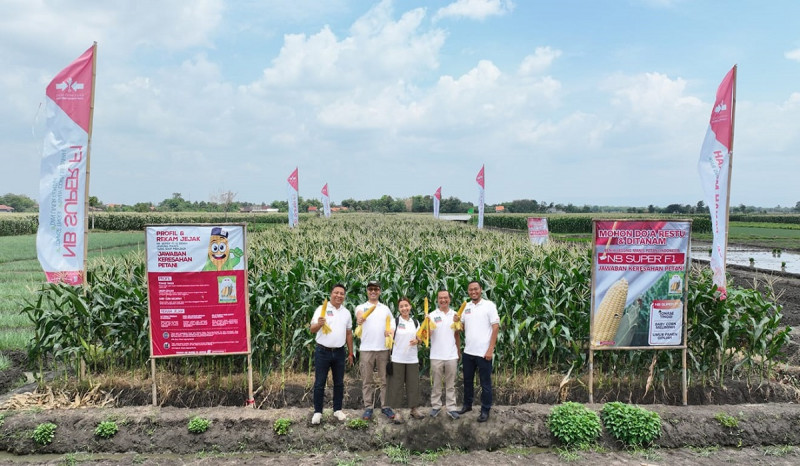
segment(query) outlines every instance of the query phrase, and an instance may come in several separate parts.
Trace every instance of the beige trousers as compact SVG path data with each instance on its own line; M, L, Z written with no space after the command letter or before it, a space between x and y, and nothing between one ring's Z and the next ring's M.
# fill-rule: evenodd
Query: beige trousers
M431 394L431 405L433 409L442 409L442 389L444 385L445 397L445 411L455 411L459 409L456 404L455 391L455 384L457 373L458 360L441 360L431 359L431 371L433 382Z
M389 350L383 351L364 351L360 352L360 369L362 380L362 395L365 408L373 408L375 401L375 395L376 389L380 391L380 408L388 406L386 403L387 381L386 372L386 366L389 359ZM377 380L374 371L377 371Z

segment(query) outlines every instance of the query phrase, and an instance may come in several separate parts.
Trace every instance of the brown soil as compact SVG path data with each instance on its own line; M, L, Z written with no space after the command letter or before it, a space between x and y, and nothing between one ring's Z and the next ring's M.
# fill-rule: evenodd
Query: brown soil
M93 386L77 394L49 393L6 395L0 403L20 402L28 408L6 411L0 426L0 449L21 456L0 457L0 462L30 460L29 464L55 464L66 460L80 460L81 464L262 464L333 464L350 461L368 464L390 464L390 458L382 449L387 445L399 445L416 452L443 450L436 456L437 463L559 464L563 461L545 423L552 404L564 399L565 393L556 389L524 390L510 381L498 383L492 417L487 424L475 423L475 411L454 422L444 415L393 425L380 415L363 430L354 430L334 420L327 409L322 426L310 426L310 387L303 381L290 381L283 388L266 384L256 396L257 409L243 408L247 397L244 389L216 390L176 388L159 394L161 407L151 407L149 385ZM578 452L577 464L799 464L800 449L774 445L800 445L800 369L792 366L800 360L800 338L795 333L785 356L791 364L781 368L779 380L764 383L731 381L723 387L693 387L689 394L689 407L676 406L680 394L644 393L642 389L626 387L595 389L595 401L617 400L645 404L662 415L662 435L653 449L643 452L625 452L610 437L601 440L606 452ZM800 325L800 279L775 272L769 276L783 306L785 324ZM9 353L14 367L0 374L0 389L5 392L25 378L19 365L25 362L24 352ZM360 416L360 387L349 373L344 409L352 419ZM38 447L30 437L34 428L45 421L58 425L53 444ZM115 420L121 428L115 437L104 441L93 434L96 425L102 420ZM750 270L730 269L737 285L751 287L755 276L762 280L766 275ZM187 421L196 414L212 420L211 428L203 434L189 434ZM283 437L274 433L272 424L280 418L292 419L291 433ZM572 401L588 402L585 387L575 383L566 397ZM719 420L720 412L736 420L736 427L724 427ZM411 455L411 463L431 462L432 456ZM80 409L65 409L69 406L96 406Z

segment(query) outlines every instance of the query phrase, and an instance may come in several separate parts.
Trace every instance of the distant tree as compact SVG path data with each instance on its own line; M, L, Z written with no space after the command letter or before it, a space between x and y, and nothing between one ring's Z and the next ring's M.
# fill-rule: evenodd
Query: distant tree
M665 213L671 214L680 213L688 213L685 206L683 206L679 204L671 204L664 208L662 212Z
M277 208L280 212L288 212L288 201L284 200L283 201L275 200L269 205L273 208Z
M238 210L238 205L234 205L237 194L229 190L227 191L223 191L211 196L211 200L218 205L225 214L226 221L228 212L232 210Z
M528 199L522 199L520 200L515 200L508 203L503 204L508 212L513 213L532 213L539 212L543 211L543 207L547 207L544 205L540 205L536 200Z
M420 196L422 195L416 195L411 197L412 204L411 209L412 212L433 212L433 197L430 195Z
M800 212L800 201L798 201L793 209L796 212Z
M20 195L11 193L7 193L6 195L0 197L0 203L14 208L15 212L22 212L37 211L37 205L36 201L25 195Z
M704 201L702 200L701 200L697 202L695 209L695 213L701 214L704 213L708 213L708 209L705 205Z
M136 203L133 207L133 210L137 212L148 212L151 210L152 204L148 202L138 202L140 203Z
M173 193L171 198L166 199L159 203L158 208L163 211L189 211L193 210L191 203L182 198L181 193Z
M99 208L103 207L103 206L102 202L100 202L97 196L90 196L89 199L89 205L90 207Z

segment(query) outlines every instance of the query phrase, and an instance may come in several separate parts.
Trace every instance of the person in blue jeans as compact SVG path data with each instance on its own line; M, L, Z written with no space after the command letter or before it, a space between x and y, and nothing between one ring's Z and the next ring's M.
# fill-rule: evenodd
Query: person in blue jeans
M343 306L346 290L343 284L336 284L332 289L324 316L320 316L322 306L317 307L312 317L310 329L315 335L316 344L314 356L315 378L313 393L314 413L312 417L312 424L317 425L321 423L325 387L329 370L333 374L333 416L340 421L344 421L348 418L342 410L344 389L345 360L348 364L353 365L353 351L352 318L349 310ZM322 329L326 323L332 331L326 334ZM347 352L344 351L347 344Z
M477 421L482 422L488 421L493 399L491 375L493 365L492 361L498 333L500 320L496 306L493 302L482 298L482 288L479 282L473 281L468 284L467 291L471 302L467 304L461 318L465 335L465 347L463 353L462 362L464 386L464 403L458 414L464 414L472 410L474 395L474 377L477 369L481 387L481 411ZM458 316L454 316L454 321L459 321Z

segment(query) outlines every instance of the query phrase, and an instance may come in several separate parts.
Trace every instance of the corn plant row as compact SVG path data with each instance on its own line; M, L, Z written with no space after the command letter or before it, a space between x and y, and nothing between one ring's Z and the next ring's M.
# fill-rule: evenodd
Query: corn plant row
M468 281L481 280L487 298L497 303L501 318L495 363L496 370L512 374L523 374L540 369L578 374L586 367L589 327L591 259L589 246L552 244L534 248L525 238L414 216L383 216L375 214L351 215L302 222L298 229L273 228L248 235L250 307L253 358L256 370L265 373L275 370L301 371L310 369L313 338L306 327L316 306L320 305L333 285L342 282L349 288L345 304L351 309L366 299L366 282L375 278L383 283L382 301L395 311L399 297L409 297L419 318L425 296L432 300L441 287L452 292L454 309L465 299ZM30 352L34 360L50 355L74 364L78 357L126 368L142 367L149 356L144 259L142 253L100 263L88 276L86 289L49 285L25 311L37 328ZM694 378L721 381L727 376L768 376L780 348L788 341L788 330L780 327L781 313L773 295L731 286L727 301L717 301L708 271L697 268L692 270L689 298L689 332L690 366ZM640 377L650 367L653 351L604 351L596 354L595 363L603 372L624 377ZM654 376L657 383L665 384L680 371L680 351L659 352ZM241 363L212 358L193 358L190 366L229 372L241 370ZM427 361L427 350L422 350L421 361Z

